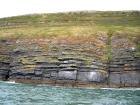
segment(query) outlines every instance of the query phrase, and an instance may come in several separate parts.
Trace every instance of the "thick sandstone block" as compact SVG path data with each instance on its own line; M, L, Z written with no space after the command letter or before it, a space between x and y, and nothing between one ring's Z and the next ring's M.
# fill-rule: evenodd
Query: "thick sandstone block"
M115 84L120 86L121 82L121 74L120 73L112 72L111 74L110 72L109 80L110 84Z
M77 72L76 70L74 71L59 71L58 74L58 79L61 79L66 80L64 79L69 80L76 80L76 76Z
M121 77L122 84L124 84L126 86L139 85L140 85L140 73L136 71L133 71L129 72L124 72Z
M103 71L88 71L82 72L84 71L79 71L78 73L78 77L76 78L80 81L89 82L102 82L106 81L106 80L108 76L107 72Z

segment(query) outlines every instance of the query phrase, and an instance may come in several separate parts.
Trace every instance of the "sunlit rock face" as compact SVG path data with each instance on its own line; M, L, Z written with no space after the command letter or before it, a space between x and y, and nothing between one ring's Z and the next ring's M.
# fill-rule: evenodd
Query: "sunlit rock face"
M102 73L102 71L60 71L58 74L58 78L64 80L76 80L86 82L104 82L107 78L107 72Z
M76 80L77 71L76 70L74 71L59 71L58 74L58 78L64 80Z
M78 79L79 81L83 81L96 82L105 82L103 81L107 80L108 75L107 72L101 71L91 71L87 72L89 71L85 71L83 72L79 72L78 75Z

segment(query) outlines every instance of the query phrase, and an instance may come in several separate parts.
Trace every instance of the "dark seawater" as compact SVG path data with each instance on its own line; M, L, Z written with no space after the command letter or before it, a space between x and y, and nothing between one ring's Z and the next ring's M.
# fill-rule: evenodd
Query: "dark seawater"
M74 88L56 87L44 85L38 85L20 84L14 84L10 83L0 82L0 105L140 105L140 90L139 88L135 89L131 88L132 89L78 89Z

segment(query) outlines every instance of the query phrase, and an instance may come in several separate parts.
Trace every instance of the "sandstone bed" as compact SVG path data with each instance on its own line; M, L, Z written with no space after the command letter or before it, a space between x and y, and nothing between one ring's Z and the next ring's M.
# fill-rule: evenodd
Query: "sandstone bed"
M34 39L23 39L1 40L0 43L0 76L1 80L13 80L17 82L30 83L42 83L54 85L68 86L77 87L140 87L140 58L134 55L135 50L131 50L133 46L134 48L134 44L130 42L127 38L123 37L112 37L112 59L109 61L107 61L107 56L106 46L107 37L96 36L96 37L66 37L56 38Z

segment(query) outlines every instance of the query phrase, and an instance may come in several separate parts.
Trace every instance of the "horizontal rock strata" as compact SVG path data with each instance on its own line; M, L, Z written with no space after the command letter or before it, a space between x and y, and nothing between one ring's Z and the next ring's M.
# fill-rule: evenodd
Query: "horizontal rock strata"
M114 55L112 60L108 63L105 62L100 58L105 56L105 51L104 47L100 47L93 43L86 43L80 44L76 42L75 43L65 42L63 39L60 43L56 40L51 41L44 39L39 43L32 41L12 40L14 41L1 40L0 43L1 50L0 53L0 79L5 80L14 80L18 82L29 83L43 83L55 85L78 87L87 86L98 87L140 87L140 58L132 56L132 52L127 49L119 49L113 50ZM105 42L100 42L101 45ZM120 54L122 56L117 56Z

